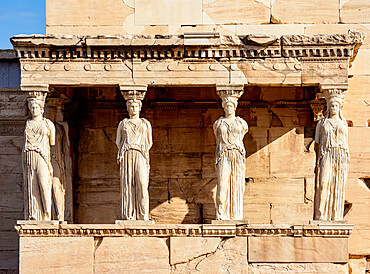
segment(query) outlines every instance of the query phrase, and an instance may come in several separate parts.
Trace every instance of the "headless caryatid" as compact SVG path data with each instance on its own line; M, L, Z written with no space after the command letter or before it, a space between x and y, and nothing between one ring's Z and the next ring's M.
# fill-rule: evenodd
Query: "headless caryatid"
M243 91L222 90L218 93L222 100L222 105L225 112L225 116L220 118L214 123L213 127L216 140L216 168L218 181L216 199L216 212L218 220L243 220L243 198L245 187L245 158L246 154L243 142L243 138L248 131L248 126L246 121L239 117L235 116L238 98L242 95Z
M141 101L145 94L127 93L123 95L127 101L127 109L129 113L129 117L122 120L118 125L116 143L119 150L117 160L120 166L120 176L122 220L149 220L149 195L148 191L149 177L149 151L152 145L152 130L150 122L144 118L139 117L142 104Z
M344 94L340 89L325 90L325 96L327 103L327 115L319 121L316 127L315 139L316 161L316 184L314 208L314 220L331 221L339 221L343 220L345 192L345 186L347 178L349 158L348 141L348 128L347 123L341 112L342 105Z
M55 144L55 129L54 125L50 120L43 117L46 93L42 92L30 92L27 99L30 112L32 117L27 120L25 130L25 144L23 150L24 191L25 197L24 201L25 215L25 220L51 220L52 190L52 181L53 171L50 159L50 146Z

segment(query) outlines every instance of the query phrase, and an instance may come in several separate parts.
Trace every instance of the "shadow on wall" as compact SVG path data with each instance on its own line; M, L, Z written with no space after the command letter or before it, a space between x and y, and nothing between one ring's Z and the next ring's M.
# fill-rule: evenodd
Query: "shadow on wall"
M215 218L215 197L217 181L214 162L215 140L212 125L223 113L219 99L213 87L154 87L148 89L140 115L151 122L153 130L153 146L150 152L150 183L149 188L151 217L158 223L208 223ZM311 158L304 157L310 154L308 149L312 143L314 130L313 115L308 102L315 96L315 88L301 88L247 87L241 99L236 113L248 122L250 129L244 140L247 153L247 178L252 178L248 181L244 199L245 203L244 217L252 219L258 215L267 216L263 222L271 222L271 203L276 200L268 198L262 203L255 201L255 186L268 182L283 187L274 189L284 197L286 188L292 188L288 195L296 195L294 206L300 203L304 205L304 191L305 177L314 175L305 169ZM128 116L124 101L118 89L114 87L102 88L79 88L60 90L72 99L69 118L74 156L74 222L79 223L112 223L119 217L119 168L116 162L117 149L115 143L116 130L119 121ZM290 181L286 178L299 178L299 182L286 186ZM251 211L252 206L257 207L257 211Z

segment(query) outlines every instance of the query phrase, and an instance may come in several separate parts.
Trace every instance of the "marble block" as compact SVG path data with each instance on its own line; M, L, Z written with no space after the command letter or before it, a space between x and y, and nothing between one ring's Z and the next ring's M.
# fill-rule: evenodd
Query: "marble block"
M105 237L97 242L95 252L95 263L94 265L95 273L169 273L169 250L166 243L167 239L165 238L143 237Z
M19 262L19 273L25 273L93 273L93 259L94 241L93 237L20 237Z
M215 252L221 242L222 238L220 237L207 238L199 237L170 237L170 265L181 263L188 262L200 256L209 254L210 253Z
M348 263L348 239L344 238L305 237L283 237L267 236L265 237L249 237L248 246L248 262L258 262L293 263L304 262L309 263Z

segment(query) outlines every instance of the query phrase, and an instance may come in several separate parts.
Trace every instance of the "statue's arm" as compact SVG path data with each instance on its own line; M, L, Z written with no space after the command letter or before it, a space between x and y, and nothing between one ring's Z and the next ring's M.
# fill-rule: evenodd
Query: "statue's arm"
M54 146L55 144L55 138L56 132L54 123L49 120L46 120L49 130L49 141L51 146Z
M350 162L350 156L348 146L348 126L346 121L345 131L344 129L345 139L345 141L347 148L348 162Z
M247 122L243 119L242 121L244 122L242 122L243 126L243 130L244 130L243 134L246 134L248 131L249 130Z
M152 129L151 124L148 120L147 122L146 120L148 129L147 138L148 146L148 150L152 147L153 143L152 138Z
M116 142L117 147L120 148L122 141L122 125L123 121L122 120L119 124L117 129Z
M217 138L217 131L219 120L216 120L213 125L213 129L215 137Z

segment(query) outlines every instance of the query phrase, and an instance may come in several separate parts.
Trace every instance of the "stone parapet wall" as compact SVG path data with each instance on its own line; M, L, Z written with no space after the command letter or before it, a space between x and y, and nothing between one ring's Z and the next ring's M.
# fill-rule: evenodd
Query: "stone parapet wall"
M288 273L293 270L303 270L307 272L334 273L348 273L348 237L352 229L350 225L334 226L327 228L322 228L318 225L289 226L285 225L249 225L245 226L225 225L130 225L63 225L20 225L15 226L20 236L20 272L25 273L76 273L131 273L135 272L146 273L187 273L195 271L202 273L221 273L226 270L232 273L272 273Z

